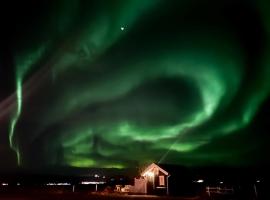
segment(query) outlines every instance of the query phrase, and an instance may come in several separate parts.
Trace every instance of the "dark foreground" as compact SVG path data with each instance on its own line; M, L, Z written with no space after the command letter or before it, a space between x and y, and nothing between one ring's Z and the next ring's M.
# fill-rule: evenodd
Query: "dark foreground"
M63 193L59 192L59 193L56 192L52 193L36 192L33 192L29 193L10 193L0 194L0 199L15 200L87 200L122 200L143 200L147 199L152 200L238 200L238 198L222 196L212 197L205 196L183 197L162 196L146 195L137 195L123 194L119 194L111 193L113 194L103 193Z
M201 200L204 198L196 197L160 197L156 196L138 195L126 195L106 194L77 194L71 193L73 194L23 194L25 195L17 194L10 194L0 195L0 199L17 200L35 200L54 200L52 199L61 200L84 200L88 199L95 200L124 200L133 200L131 199L138 200L148 199L157 200Z
M96 192L89 190L79 190L78 188L73 192L70 187L65 188L61 187L46 187L42 188L38 187L22 187L14 189L15 188L0 187L0 200L4 199L11 200L87 200L133 200L146 200L144 199L153 200L260 200L264 199L266 200L270 199L270 198L259 197L251 196L253 195L238 196L234 194L229 194L225 195L217 194L216 195L212 194L209 196L206 192L199 193L196 195L190 196L166 196L144 195L137 195L125 193L118 193L111 190L104 190Z

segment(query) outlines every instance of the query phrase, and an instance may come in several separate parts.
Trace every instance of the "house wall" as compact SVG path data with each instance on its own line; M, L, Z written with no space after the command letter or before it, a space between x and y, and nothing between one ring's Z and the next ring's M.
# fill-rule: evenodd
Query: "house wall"
M160 171L159 171L153 176L155 177L148 177L146 178L147 182L147 194L165 195L166 195L167 191L167 175L166 175ZM163 176L164 178L164 185L162 185L160 184L160 180L159 176Z
M168 175L166 175L160 171L159 171L156 177L155 178L155 194L160 195L166 195L167 193L167 179ZM163 177L163 185L161 184L160 179L161 179L160 176Z
M130 186L130 191L131 193L146 194L147 192L147 183L146 179L142 178L135 178L134 181L134 186Z

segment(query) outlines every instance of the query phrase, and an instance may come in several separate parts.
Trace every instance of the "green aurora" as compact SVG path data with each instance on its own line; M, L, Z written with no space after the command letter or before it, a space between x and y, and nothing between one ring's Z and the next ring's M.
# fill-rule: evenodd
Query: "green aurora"
M124 168L153 161L157 162L190 165L214 164L240 165L255 162L241 157L250 151L249 147L237 148L237 142L234 138L250 136L252 123L261 106L269 97L270 90L269 77L270 73L269 44L268 39L270 35L270 16L265 1L230 2L198 1L124 0L71 1L60 0L41 4L36 18L23 18L18 27L19 33L12 47L12 57L14 65L14 80L15 90L8 100L12 102L10 107L3 107L4 100L0 104L1 112L7 111L6 117L9 121L9 146L16 152L18 165L27 167L35 163L39 166L108 167ZM225 148L218 148L219 141L226 141ZM244 14L239 16L238 11Z

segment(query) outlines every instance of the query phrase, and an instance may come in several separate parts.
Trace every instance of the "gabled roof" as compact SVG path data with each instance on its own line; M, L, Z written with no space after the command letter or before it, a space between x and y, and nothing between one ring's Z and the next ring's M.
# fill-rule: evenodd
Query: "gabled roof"
M143 176L145 176L146 173L150 171L151 172L155 170L153 169L157 169L163 173L163 174L168 175L169 175L169 173L156 164L154 163L153 163L147 167L141 174Z

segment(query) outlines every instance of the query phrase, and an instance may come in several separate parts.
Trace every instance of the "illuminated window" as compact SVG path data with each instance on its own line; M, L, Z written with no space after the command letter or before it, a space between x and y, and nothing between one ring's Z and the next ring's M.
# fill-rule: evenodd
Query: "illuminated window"
M164 176L159 176L159 185L164 186L165 185Z

